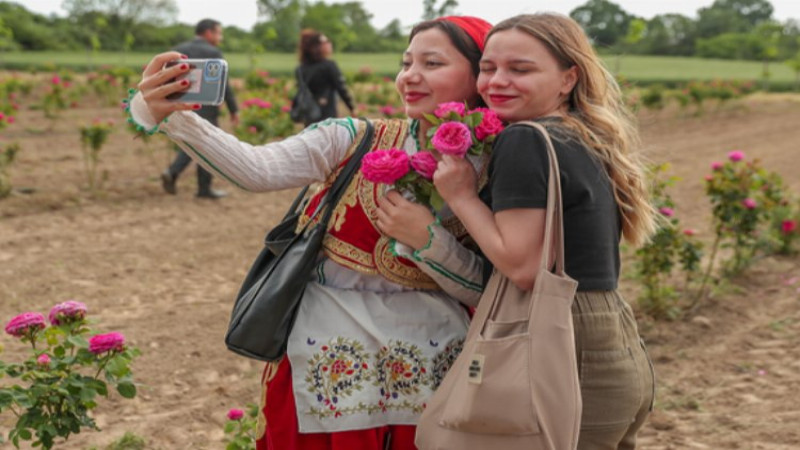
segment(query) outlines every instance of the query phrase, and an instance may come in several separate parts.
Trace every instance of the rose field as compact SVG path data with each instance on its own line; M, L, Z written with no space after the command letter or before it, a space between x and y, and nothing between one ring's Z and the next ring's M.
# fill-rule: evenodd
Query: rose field
M56 437L53 449L225 449L235 434L249 434L250 416L228 412L260 401L261 363L229 353L223 341L234 296L268 229L281 219L295 192L247 193L216 177L213 185L231 193L219 201L195 199L196 179L193 166L179 179L177 196L164 194L159 176L173 156L173 148L162 135L144 136L127 123L123 100L138 77L127 69L109 68L90 73L0 72L0 319L5 327L18 314L37 311L47 319L52 306L72 299L82 303L86 310L61 309L62 324L47 326L37 352L7 329L0 338L0 448L14 448L9 438L27 407L21 391L51 375L55 368L83 362L81 385L65 390L84 406L99 430L83 425L66 440ZM766 94L747 82L712 81L671 87L625 85L628 101L637 110L647 161L654 166L655 204L665 219L653 244L641 250L624 248L622 290L634 307L657 372L657 396L653 413L640 436L641 449L792 449L800 447L800 412L796 399L800 384L800 175L800 94ZM252 143L266 142L299 131L287 114L291 83L263 71L232 80L241 107L239 128L233 130L227 117L221 118L223 128ZM394 117L403 112L391 81L362 70L348 77L361 116ZM41 360L42 348L64 338L62 349ZM31 448L30 430L18 435L20 448ZM63 317L74 317L81 329L64 325ZM102 343L92 335L110 333Z

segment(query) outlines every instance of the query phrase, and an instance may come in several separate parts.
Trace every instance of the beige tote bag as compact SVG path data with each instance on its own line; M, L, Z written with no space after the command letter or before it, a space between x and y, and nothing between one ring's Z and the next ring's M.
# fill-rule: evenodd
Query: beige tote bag
M415 442L419 450L568 450L576 449L582 408L576 358L571 307L578 283L566 275L564 269L563 215L558 164L550 137L542 125L534 122L521 122L540 130L546 138L550 163L545 234L541 266L532 291L522 291L498 271L494 272L483 294L468 332L463 350L429 402L419 421Z

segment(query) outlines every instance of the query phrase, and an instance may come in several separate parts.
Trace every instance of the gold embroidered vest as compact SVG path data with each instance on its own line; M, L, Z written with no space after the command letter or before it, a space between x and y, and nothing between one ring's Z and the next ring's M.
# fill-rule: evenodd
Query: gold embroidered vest
M381 233L376 224L377 220L378 200L388 188L386 185L373 183L365 179L359 170L354 176L333 213L323 245L324 254L339 264L361 273L373 275L380 275L390 281L410 288L434 290L440 289L433 279L419 269L414 262L395 254L391 244L391 238ZM375 131L370 151L381 149L402 148L409 132L409 123L403 119L388 119L386 120L373 120ZM361 122L352 146L347 150L347 156L316 193L312 196L299 220L298 229L305 225L335 178L341 171L363 138L365 130L365 123ZM442 225L459 240L468 234L458 219L454 216L442 221Z

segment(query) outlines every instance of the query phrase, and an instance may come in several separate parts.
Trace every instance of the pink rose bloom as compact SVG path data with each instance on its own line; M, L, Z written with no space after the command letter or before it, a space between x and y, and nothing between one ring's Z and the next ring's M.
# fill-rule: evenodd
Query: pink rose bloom
M257 127L253 126L249 126L251 127L248 127L248 131L252 134L256 134L258 131Z
M697 233L697 231L693 229L685 229L684 231L683 229L683 234L687 236L695 236Z
M704 178L707 182L711 182L713 180L713 176L711 175L706 175Z
M722 169L723 168L723 164L720 162L713 162L711 165L712 170L714 171L718 171Z
M367 180L374 183L393 184L402 177L408 173L410 163L408 155L403 150L393 149L387 150L379 150L368 153L363 157L361 170Z
M469 112L471 113L478 111L483 113L482 121L475 129L476 138L481 141L485 140L488 136L494 136L500 133L504 129L504 125L497 115L493 110L486 108L477 108Z
M0 120L2 120L6 117L5 116L3 112L0 112Z
M244 411L240 409L230 409L227 415L228 419L232 421L241 420L244 416Z
M291 111L291 106L287 104L288 105L284 105L281 107L281 111L284 113L287 113Z
M466 154L472 144L472 138L470 130L466 124L458 122L447 122L440 125L436 131L432 139L433 146L440 152L444 154L462 157Z
M728 154L728 157L731 161L736 162L740 161L745 158L744 157L744 152L740 151L736 150L738 151L733 151Z
M387 105L380 108L380 112L385 115L387 116L391 116L395 113L395 109L392 105Z
M7 123L9 124L13 124L15 122L15 118L12 116L8 116L6 119Z
M431 180L433 179L433 175L437 168L438 163L432 154L426 151L420 151L411 156L410 161L411 167L426 179Z
M793 220L784 220L781 225L782 232L787 235L791 233L797 229L797 222Z
M54 75L51 80L52 84L57 85L61 83L61 80L59 76L58 75Z
M258 106L263 109L270 109L272 106L273 105L269 102L265 101L261 99L258 99Z
M109 333L96 335L89 339L89 351L94 354L98 355L110 351L120 351L124 350L125 339L123 335L117 332L113 332Z
M49 366L51 361L50 357L46 354L41 354L37 359L37 364L41 366Z
M463 117L466 112L466 108L464 104L459 102L447 102L438 105L434 112L434 115L439 118L443 118L447 116L450 112L455 112L458 116Z
M24 337L30 334L38 331L46 327L44 315L36 312L27 312L16 316L9 321L5 328L5 332L15 337Z
M672 208L666 207L661 207L659 210L660 213L666 217L672 217L674 213L674 211Z
M87 308L85 304L74 300L71 300L55 305L51 310L48 317L51 324L56 325L66 324L82 320L85 318L87 312Z
M757 207L757 203L754 199L750 198L745 198L747 199L742 200L742 205L751 210L756 208Z

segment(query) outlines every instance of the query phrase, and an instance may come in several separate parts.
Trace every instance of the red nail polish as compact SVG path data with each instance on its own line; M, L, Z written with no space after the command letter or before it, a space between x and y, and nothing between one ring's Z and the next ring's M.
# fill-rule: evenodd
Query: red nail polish
M188 64L181 64L180 67L180 69L185 70L189 67Z
M201 105L199 104L194 104L192 107L192 109L197 110L201 108Z
M189 85L189 81L187 80L183 80L179 83L183 86L187 86Z

